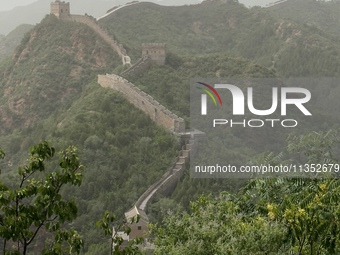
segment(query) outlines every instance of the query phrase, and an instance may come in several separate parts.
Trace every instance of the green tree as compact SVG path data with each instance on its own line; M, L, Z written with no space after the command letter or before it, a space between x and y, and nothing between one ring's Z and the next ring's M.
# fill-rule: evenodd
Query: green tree
M209 196L202 196L196 201L191 203L190 212L181 214L170 214L164 219L163 226L159 227L156 225L152 225L156 247L155 254L167 254L171 255L190 254L260 254L283 254L284 247L283 245L286 234L286 229L277 222L271 220L265 216L252 216L244 214L234 200L235 198L226 193L221 193L219 197L214 199Z
M323 176L315 170L315 173L311 176L305 176L310 178L289 178L258 179L250 181L243 191L242 197L245 211L249 212L254 210L263 215L268 215L271 219L279 222L287 228L289 243L294 254L339 254L340 250L340 237L339 233L340 223L340 181L336 175L339 170L339 164L335 156L339 142L339 132L336 130L331 130L324 132L313 132L305 135L295 136L291 136L288 141L287 150L277 156L270 153L266 156L261 155L261 160L256 163L261 163L264 158L272 163L279 162L278 157L283 162L299 163L309 168L309 172L312 168L313 164L319 164L321 170L326 172ZM334 170L330 173L331 165Z
M105 236L111 236L111 248L110 255L139 255L146 254L141 251L140 246L143 243L144 239L140 237L135 239L129 240L128 244L123 248L124 239L119 235L118 231L121 231L128 235L130 234L131 230L128 224L132 224L135 222L139 222L140 218L139 216L132 218L130 222L122 221L116 221L116 216L106 210L102 219L97 221L96 225L103 230Z
M13 185L6 185L0 181L0 241L2 245L2 254L28 254L28 249L36 239L43 238L46 242L40 250L39 254L78 254L83 244L81 237L75 230L66 228L64 223L70 222L76 218L77 214L77 207L75 201L71 199L66 199L61 196L61 191L64 185L80 186L82 179L82 172L83 168L77 155L75 147L70 147L60 153L59 168L53 171L49 170L45 167L47 161L51 160L55 154L55 149L49 145L46 141L35 146L31 147L27 165L18 169L19 180L17 186ZM2 159L5 154L1 152Z
M339 171L339 164L335 156L338 152L339 132L334 130L323 132L314 132L304 135L290 136L285 150L277 155L272 153L263 154L253 160L253 164L286 164L290 163L304 165L312 170L312 164L319 164L323 166L324 175L314 173L303 178L279 178L253 179L237 194L233 196L225 193L214 199L204 196L191 203L190 211L179 214L170 214L164 220L162 226L153 226L156 247L155 254L286 254L313 255L340 254L340 180L336 178ZM330 166L334 166L331 174Z

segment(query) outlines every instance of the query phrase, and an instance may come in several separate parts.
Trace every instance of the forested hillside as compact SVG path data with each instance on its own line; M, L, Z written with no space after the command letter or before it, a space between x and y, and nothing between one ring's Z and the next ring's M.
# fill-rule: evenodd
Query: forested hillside
M25 34L31 29L33 28L33 25L29 25L25 24L19 26L6 36L2 38L0 35L0 60L2 60L7 57L11 56L15 49L20 43Z
M277 70L279 76L339 76L339 41L331 35L312 26L296 23L292 20L279 18L270 10L257 7L249 9L234 1L205 1L199 5L176 7L159 6L151 3L142 3L135 7L133 6L127 7L101 21L116 38L125 45L134 60L140 57L141 45L146 42L161 42L166 43L169 51L179 54L226 53L250 59L266 67ZM339 3L333 3L338 7Z
M95 222L101 218L105 210L110 210L120 219L144 191L167 171L178 154L180 146L179 140L153 123L143 112L129 104L120 93L99 87L97 74L118 73L124 69L118 56L107 43L85 25L68 21L61 21L49 14L26 35L11 57L0 63L0 135L0 146L7 154L1 165L1 182L12 185L18 181L13 177L19 165L24 165L28 147L46 139L59 150L73 144L78 148L81 161L85 166L83 184L78 188L62 189L62 195L75 198L79 209L78 217L71 225L84 237L85 245L81 254L110 254L110 240L105 238L95 226ZM190 78L221 78L340 77L340 44L335 32L339 3L306 2L307 6L300 15L288 16L289 9L263 9L258 7L247 9L236 1L213 0L190 6L161 6L150 3L142 3L123 8L99 22L124 47L134 63L141 57L141 43L158 42L167 44L167 57L165 66L152 65L146 71L126 78L186 121L190 128L189 94ZM151 221L161 224L153 231L159 254L177 254L214 254L284 254L300 250L300 254L326 254L339 250L338 223L337 215L338 203L338 182L327 181L291 180L256 181L217 179L192 179L187 171L174 192L169 197L159 197L147 208ZM240 163L252 161L277 164L294 159L296 155L321 162L338 162L337 152L338 134L324 130L339 127L339 87L319 87L313 97L313 123L306 124L300 133L305 134L317 128L325 132L299 137L288 141L291 145L289 153L285 144L288 134L277 128L275 137L267 137L266 129L251 131L229 130L223 139L215 138L216 146L228 143L228 148L221 149L220 153ZM228 235L222 236L227 230L223 228L209 242L213 228L230 219ZM323 21L321 14L314 19L309 13L316 8L333 14ZM320 236L305 237L309 229L321 232ZM243 236L248 233L240 242L226 242L233 236ZM320 209L323 213L315 218L323 224L314 223L312 215ZM309 238L307 244L297 244L299 236ZM294 227L294 214L302 225L300 230ZM201 234L206 219L211 229ZM255 244L257 235L263 239L263 246ZM318 244L321 252L307 253ZM203 193L212 194L193 203ZM186 228L192 228L194 236L187 235ZM273 153L263 151L265 145L272 149ZM301 10L303 0L295 2ZM168 216L168 209L173 210L175 215ZM333 205L328 211L327 203ZM179 237L187 242L181 243ZM177 245L170 248L169 243Z
M302 0L297 0L293 1L290 1L286 4L281 5L268 9L271 11L278 17L282 19L288 19L299 23L306 26L313 27L317 29L322 33L326 33L332 36L339 38L340 34L338 25L340 21L339 13L340 11L340 6L339 1L324 1Z
M141 44L145 42L166 42L168 51L167 65L162 67L154 66L147 71L139 75L128 76L128 78L141 88L188 121L189 111L189 79L201 77L253 77L262 78L294 76L299 77L339 77L339 45L337 40L330 34L314 27L298 23L288 19L281 19L270 9L251 8L250 10L234 2L210 1L201 5L181 7L164 7L151 4L142 4L137 8L128 7L102 21L119 40L123 41L132 54L136 58L140 57ZM237 190L242 182L214 180L192 180L187 174L182 183L173 194L173 201L166 198L151 206L154 215L159 216L160 207L169 208L173 207L175 203L181 200L186 207L189 201L203 192L230 190ZM337 110L339 106L336 96L338 88L334 88L331 92L326 86L322 92L323 88L318 88L318 93L314 95L315 110L313 114L316 121L301 133L308 132L316 128L320 124L324 130L332 127L336 128L338 123ZM265 134L246 133L248 140L246 144L236 140L244 138L244 133L238 130L224 140L232 150L225 152L226 157L239 158L239 162L244 162L255 153L257 144L270 144ZM279 132L276 138L283 143L287 134ZM327 126L321 123L327 118ZM141 22L132 22L137 20Z
M87 27L76 23L59 21L51 15L45 19L26 36L11 59L1 66L1 115L2 119L0 145L7 154L1 168L1 180L12 185L18 181L13 178L18 166L23 164L29 147L43 140L47 140L59 150L72 144L78 147L80 156L85 166L83 185L77 190L62 190L63 194L74 194L79 208L79 216L73 226L81 233L85 241L84 253L97 254L95 246L99 243L106 251L110 249L109 245L96 227L95 222L101 218L105 210L109 210L122 217L123 213L132 206L139 196L169 168L173 161L178 149L178 142L163 130L150 121L148 117L128 103L122 96L110 90L102 89L96 82L97 74L109 72L121 62L111 48Z

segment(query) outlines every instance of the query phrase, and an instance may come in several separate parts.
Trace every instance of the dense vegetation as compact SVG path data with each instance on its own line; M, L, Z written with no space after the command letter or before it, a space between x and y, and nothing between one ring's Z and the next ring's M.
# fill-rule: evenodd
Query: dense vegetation
M294 1L290 1L282 6L274 7L270 9L274 14L283 19L287 19L304 24L308 26L312 26L318 29L322 34L322 32L329 35L334 36L339 38L340 34L338 27L340 20L339 13L340 9L340 5L339 1L335 0L327 1L303 0L296 0Z
M18 182L5 184L0 181L0 189L1 193L0 200L0 243L2 254L29 254L29 248L33 247L34 251L45 255L50 254L60 254L64 253L73 254L79 254L83 243L79 234L74 229L68 229L66 224L74 220L77 215L77 208L76 203L73 198L64 199L60 193L64 185L79 186L82 181L82 174L83 166L80 162L75 147L70 147L65 150L60 152L59 167L56 171L51 171L46 166L46 162L52 159L55 155L55 149L49 145L46 141L37 145L31 147L28 161L26 165L18 169ZM1 150L1 160L5 155ZM44 175L44 177L39 177L39 175ZM40 239L37 243L36 239Z
M24 24L19 26L14 30L6 36L1 36L0 34L0 60L2 60L6 58L11 56L15 49L20 43L25 34L31 29L33 28L33 25L30 25Z
M215 54L199 55L183 57L170 53L167 59L167 65L163 66L154 66L145 72L138 75L133 75L126 77L145 92L151 94L160 102L180 116L185 118L189 118L190 88L190 78L195 79L205 77L237 77L270 78L275 77L275 73L268 69L258 65L253 62L240 58L234 58L227 55L219 55Z
M272 9L267 10L256 7L248 9L232 1L207 1L201 5L177 7L164 7L151 4L140 4L138 8L128 7L101 21L126 47L130 55L136 59L140 56L141 44L147 42L166 42L168 52L167 65L162 67L154 66L142 74L126 77L135 84L175 112L189 121L189 79L200 77L283 77L291 76L304 77L339 77L339 48L338 40L331 34L303 22L295 23L291 20L280 19ZM225 180L192 180L187 174L170 199L166 197L150 207L154 216L159 219L161 208L172 208L180 201L185 208L189 201L198 197L200 193L208 190L217 193L223 190L237 190L243 183ZM325 86L315 89L313 95L313 123L308 124L306 130L298 130L303 133L314 129L323 130L332 127L337 127L338 120L337 116L338 102L335 95L338 88ZM227 142L231 149L223 152L230 157L244 163L252 155L256 154L258 144L271 144L279 147L283 145L286 135L278 131L275 141L269 141L265 131L256 134L251 132L246 134L246 141L242 132L238 130L225 137L225 141L216 141L222 144ZM315 5L322 7L324 3L319 2ZM250 62L239 56L253 60ZM258 63L270 68L263 68ZM332 3L333 7L340 3ZM303 9L300 5L296 10ZM303 4L310 5L309 1Z
M49 140L58 150L72 144L78 147L80 157L85 167L82 187L75 189L68 187L62 190L62 195L75 198L79 209L78 217L70 226L78 231L84 238L83 254L108 254L110 244L109 239L104 239L94 224L106 210L112 211L119 217L132 206L140 195L167 170L173 161L179 147L178 141L155 124L139 110L127 103L123 96L109 89L103 89L96 82L96 75L123 69L119 58L106 43L85 25L69 22L61 22L52 16L48 16L26 35L12 57L0 63L0 115L2 119L0 145L8 153L2 166L1 183L15 183L15 172L18 166L27 163L23 160L28 147L42 140ZM257 8L248 9L234 1L224 1L214 0L198 5L178 7L162 7L148 2L124 8L100 22L126 49L135 62L140 56L141 44L145 42L166 42L168 52L166 66L152 66L146 72L126 78L186 120L189 127L189 79L200 77L246 77L271 78L289 76L303 76L316 77L325 76L338 77L340 73L340 47L337 38L316 25L305 25L305 19L293 21L284 19L272 10ZM149 214L151 219L162 223L155 233L159 254L189 254L193 249L199 254L230 252L229 254L261 254L265 251L272 254L286 253L292 251L330 253L338 250L338 236L332 233L337 226L337 197L329 195L338 193L338 183L330 180L261 180L248 182L231 180L192 180L187 172L181 182L170 197L159 197L155 203L149 205ZM236 129L226 134L225 140L216 141L218 145L227 142L232 149L220 150L227 156L242 162L250 160L256 153L262 152L263 147L257 145L270 145L278 154L277 141L283 142L287 135L278 129L274 140L268 139L265 131L246 133L247 143L241 141L245 134ZM338 126L339 87L317 88L314 99L313 123L300 132L305 133L317 128L322 130ZM309 137L310 146L318 153L320 148L328 148L328 144L314 143L325 138L325 133L318 133L317 137ZM302 225L299 235L290 220L294 214ZM190 201L198 199L202 193L212 193L212 197L203 197L190 205ZM308 231L320 232L320 236L306 237ZM189 233L184 230L184 226L193 230L194 235L188 237ZM228 237L244 235L244 239L236 240ZM314 200L324 195L325 199L318 204ZM175 211L173 216L167 216L167 209ZM216 225L225 224L223 228L216 232ZM306 243L299 243L300 236L305 237ZM323 212L314 218L314 212L319 210ZM325 160L323 153L317 160ZM253 240L262 239L261 245ZM243 187L243 193L235 195ZM179 236L187 242L180 242ZM290 196L271 196L275 194ZM320 230L320 226L329 226ZM173 247L168 243L177 243ZM232 192L227 195L223 191ZM285 211L292 212L289 216ZM315 3L321 6L325 3Z
M300 178L291 179L283 178L254 179L249 181L237 194L222 192L218 197L202 196L196 201L190 203L190 211L182 213L168 213L160 226L153 226L156 248L155 254L257 254L338 254L340 250L340 238L338 229L340 225L339 214L339 194L340 182L338 178L329 178L323 178L308 179ZM333 156L336 148L339 149L339 131L331 130L326 132L315 132L301 136L292 136L288 143L286 148L294 157L301 156L304 160L299 162L308 163L314 162L339 164L339 160ZM264 163L281 164L286 160L293 160L280 155L268 155L258 162Z
M166 43L169 51L180 55L187 54L215 53L222 54L226 53L254 60L259 64L276 70L280 76L339 76L340 72L339 66L339 46L338 39L331 35L312 26L301 24L288 20L282 20L269 10L256 7L248 9L235 1L206 1L199 5L172 7L159 6L151 3L142 3L135 7L133 6L127 7L101 21L102 25L106 27L126 48L135 61L140 57L142 43L151 42L159 42ZM339 2L332 4L339 7Z
M109 89L103 89L95 82L97 74L108 72L110 68L114 69L120 61L118 56L87 27L76 23L61 22L52 17L48 17L31 32L17 49L12 61L7 62L2 66L1 107L3 122L1 128L2 135L0 139L2 147L7 154L2 169L1 180L7 183L16 183L14 175L18 166L25 164L24 160L28 147L42 140L47 140L54 144L57 150L64 148L71 144L78 147L80 156L85 166L83 184L79 189L65 188L62 192L68 196L72 194L76 199L79 210L77 219L72 225L85 239L84 253L97 254L99 248L104 253L111 248L109 240L98 248L96 244L103 244L103 236L95 226L95 222L100 219L106 209L112 211L119 217L134 204L138 197L170 167L177 152L178 144L176 140L149 120L142 112L132 106L120 95ZM24 105L14 104L21 100Z

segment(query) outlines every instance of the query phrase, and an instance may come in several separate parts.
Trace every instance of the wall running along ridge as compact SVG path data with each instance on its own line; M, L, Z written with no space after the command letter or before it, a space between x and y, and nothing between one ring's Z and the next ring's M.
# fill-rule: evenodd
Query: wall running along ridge
M182 148L179 153L174 162L170 170L163 175L160 180L159 180L148 188L139 198L136 203L136 207L144 211L146 211L147 206L150 201L154 198L156 194L171 194L179 182L183 174L186 169L187 163L189 162L189 158L195 143L195 138L191 138Z
M149 95L142 91L137 87L122 77L117 75L111 74L104 75L98 75L98 82L102 87L111 88L116 90L122 93L128 101L148 115L155 123L165 128L168 132L175 133L181 133L185 132L185 123L183 119L174 114L170 111L160 104Z
M135 75L140 74L147 70L151 65L152 64L152 60L147 56L145 56L140 59L133 65L124 71L120 74L121 76L126 77L130 75Z
M131 67L131 60L126 51L124 47L120 44L110 35L103 29L97 23L96 19L90 16L86 15L71 15L67 17L63 17L63 20L68 20L77 22L82 23L86 25L92 29L106 42L110 45L113 50L115 50L122 60L124 66L125 65L130 65Z
M179 182L189 162L189 158L197 151L196 140L205 135L203 133L197 130L185 130L185 124L184 120L171 112L163 106L161 105L149 95L142 91L124 78L114 74L107 74L105 75L98 75L98 82L102 87L114 89L122 93L126 99L136 107L144 112L157 124L164 127L167 131L179 134L184 144L180 150L179 153L170 169L157 181L152 185L140 196L135 205L139 210L145 211L149 202L154 198L156 194L170 194Z

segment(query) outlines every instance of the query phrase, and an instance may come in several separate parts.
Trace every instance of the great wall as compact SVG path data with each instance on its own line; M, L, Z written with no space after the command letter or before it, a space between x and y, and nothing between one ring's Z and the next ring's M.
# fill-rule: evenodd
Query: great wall
M139 4L141 2L135 1L133 2L131 2L113 9L109 11L105 14L99 18L97 18L97 22L98 21L108 16L109 16L115 12L121 9L131 5Z
M156 182L145 191L136 202L135 206L144 211L146 211L148 202L158 193L168 193L178 183L184 172L189 161L190 154L194 153L195 146L195 140L205 135L197 130L186 130L184 120L167 109L155 100L149 95L142 91L137 87L122 77L114 74L107 74L105 75L98 75L98 83L105 88L110 88L121 92L128 101L141 110L153 120L158 125L163 127L167 131L180 137L183 144L184 144L170 169Z
M122 61L123 65L131 66L123 72L120 76L115 74L98 75L98 84L104 88L108 88L113 89L121 93L129 102L149 116L151 120L169 132L179 137L182 145L178 155L169 169L163 176L146 190L138 199L133 207L125 215L127 220L135 214L143 215L147 224L148 220L146 215L148 203L154 199L159 194L168 194L172 192L179 182L184 173L187 168L190 156L196 152L196 140L204 136L204 133L196 130L186 130L185 124L184 120L173 113L150 96L121 76L126 76L142 72L149 68L153 63L162 65L165 64L165 44L148 43L143 45L142 58L137 61L133 66L131 60L123 46L119 43L103 29L101 28L96 19L88 15L76 15L70 14L70 4L57 0L51 4L51 13L63 20L83 23L92 29L106 42L110 45L113 50L118 54ZM132 230L130 234L127 238L137 237L145 234L147 229L147 225L141 233L141 226L131 225ZM122 6L115 8L97 20L102 19L123 8L139 2L133 2Z
M114 51L118 54L122 61L123 65L127 65L131 66L131 60L122 44L120 44L111 36L103 29L98 24L96 19L90 16L86 15L75 15L71 14L63 19L66 20L78 22L82 23L86 25L95 31L103 40L109 44Z
M136 107L142 110L146 114L157 124L163 127L168 131L172 133L181 133L185 132L185 124L184 120L173 113L167 109L162 105L155 100L149 95L142 91L137 87L122 77L114 74L108 74L104 75L98 75L98 83L103 87L107 87L118 91L122 93L126 99Z
M121 76L125 77L126 76L133 75L144 72L145 71L149 68L152 63L150 57L146 56L140 58L136 63L121 73Z

